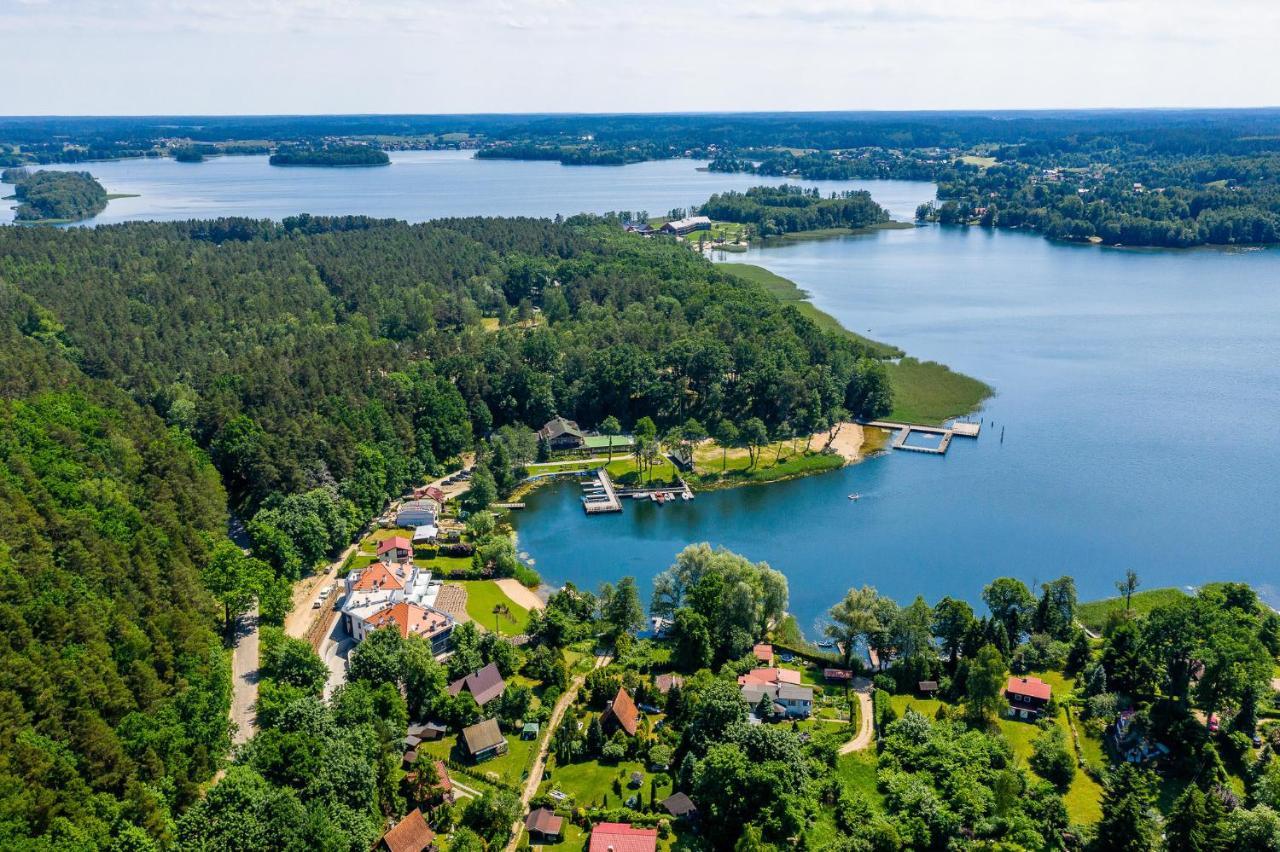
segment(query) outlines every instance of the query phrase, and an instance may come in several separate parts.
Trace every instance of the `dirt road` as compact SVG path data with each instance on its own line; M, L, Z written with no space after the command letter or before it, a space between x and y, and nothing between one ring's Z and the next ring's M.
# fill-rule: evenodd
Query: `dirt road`
M873 714L873 706L871 698L871 682L863 678L856 678L852 684L859 702L859 730L855 737L841 746L839 750L839 754L846 754L865 749L871 745L874 737Z

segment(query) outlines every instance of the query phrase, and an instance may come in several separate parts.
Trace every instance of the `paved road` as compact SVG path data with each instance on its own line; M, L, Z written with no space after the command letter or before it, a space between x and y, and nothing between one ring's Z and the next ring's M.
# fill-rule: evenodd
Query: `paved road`
M839 754L846 754L865 749L871 745L874 737L873 714L873 706L871 698L871 682L862 677L854 680L853 684L859 703L859 730L855 737L843 744L839 750Z
M259 645L258 614L256 606L252 611L241 616L236 623L232 659L233 692L231 707L231 720L234 726L233 744L239 745L247 741L256 730L254 711L258 693L259 667Z
M512 826L511 836L505 852L514 852L517 845L524 822L524 815L541 782L549 753L550 741L555 730L559 725L565 713L575 699L585 680L584 674L574 678L566 691L557 702L548 723L544 726L537 756L533 764L521 796L520 816ZM594 668L599 669L609 664L612 660L610 653L596 656Z
M346 630L343 620L338 613L334 613L331 627L323 639L318 650L321 658L329 669L329 674L324 689L323 696L326 700L331 697L334 691L346 681L346 662L349 654L355 643Z

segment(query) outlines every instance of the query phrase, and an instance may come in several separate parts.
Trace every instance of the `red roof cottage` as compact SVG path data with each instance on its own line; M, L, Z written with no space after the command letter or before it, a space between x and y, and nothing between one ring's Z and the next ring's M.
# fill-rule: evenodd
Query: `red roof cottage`
M603 822L596 825L592 830L588 852L656 852L657 838L657 828L646 829L633 827L629 824Z
M1011 718L1034 719L1038 718L1052 697L1052 690L1050 685L1037 678L1028 676L1021 677L1011 676L1006 685L1005 695L1010 704L1008 714Z
M414 809L380 839L377 849L387 852L420 852L432 848L435 835L428 826L420 810Z
M605 730L621 729L631 736L636 734L639 721L639 712L633 700L625 688L620 688L617 694L601 717L601 723Z
M380 543L377 549L377 555L380 559L397 563L410 561L413 556L412 544L409 539L403 536L395 536L386 539Z

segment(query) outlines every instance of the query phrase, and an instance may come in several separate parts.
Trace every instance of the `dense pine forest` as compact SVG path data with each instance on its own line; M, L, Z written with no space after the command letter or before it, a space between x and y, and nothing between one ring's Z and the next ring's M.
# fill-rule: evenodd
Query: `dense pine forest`
M715 220L753 224L758 235L767 236L831 228L862 228L889 221L888 213L873 200L869 192L855 191L838 194L825 198L815 189L804 189L794 186L783 185L776 187L753 187L743 192L729 192L713 195L697 212Z
M881 411L889 398L882 367L856 343L820 328L756 284L723 273L670 240L641 240L602 220L453 220L418 226L369 220L294 218L281 223L242 220L110 226L94 229L0 228L0 292L5 304L0 486L4 491L2 603L8 626L0 698L6 717L0 772L5 848L99 848L143 832L162 844L173 839L174 822L227 749L228 670L216 637L224 614L256 594L268 623L284 617L289 582L341 547L386 501L507 423L540 424L557 412L594 426L610 415L629 427L644 416L663 424L759 419L771 427ZM256 559L245 559L223 538L229 504L247 523ZM499 482L511 482L510 462L482 441L482 458Z

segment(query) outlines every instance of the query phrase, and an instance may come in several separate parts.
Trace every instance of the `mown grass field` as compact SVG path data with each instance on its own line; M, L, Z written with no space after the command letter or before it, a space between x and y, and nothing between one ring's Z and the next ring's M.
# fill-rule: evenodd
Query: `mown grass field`
M1124 597L1115 597L1078 604L1077 612L1078 620L1093 632L1100 632L1105 625L1111 613L1124 611L1126 605ZM1136 591L1131 600L1131 608L1134 613L1145 615L1155 608L1176 602L1182 598L1186 597L1186 593L1177 588L1160 588Z
M616 764L593 760L559 766L552 757L549 763L551 770L551 779L543 782L539 789L540 794L556 788L573 798L578 807L598 806L605 799L607 808L620 806L630 796L641 795L646 806L649 802L651 777L659 774L666 780L658 786L656 793L659 801L672 793L671 777L665 773L651 773L647 767L636 761L622 761ZM631 773L639 771L644 778L638 788L629 787ZM622 791L621 795L614 792L612 784L615 779L619 781Z
M495 629L495 622L499 632L505 635L514 635L522 633L528 628L529 611L516 603L504 593L500 587L492 580L460 581L457 584L465 588L468 594L466 607L468 615L483 628L491 631ZM500 615L495 617L493 610L496 605L504 605L509 609L510 618Z
M518 734L506 734L508 753L477 764L472 764L471 759L458 744L458 734L451 734L437 741L420 744L419 751L441 759L450 759L469 766L471 770L482 776L487 776L492 773L505 784L520 785L534 757L538 744L537 740L521 740ZM463 776L458 779L468 786L478 786L469 777Z

